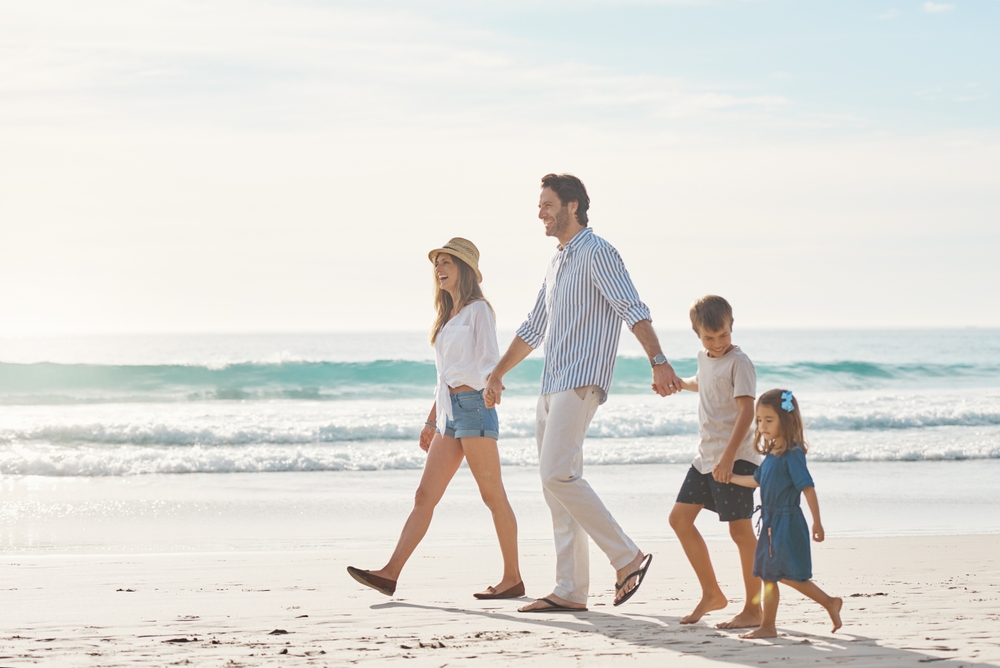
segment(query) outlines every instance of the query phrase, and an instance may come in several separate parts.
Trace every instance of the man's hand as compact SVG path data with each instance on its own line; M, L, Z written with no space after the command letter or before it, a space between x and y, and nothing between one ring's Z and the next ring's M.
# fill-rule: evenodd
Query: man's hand
M825 535L824 528L820 522L814 522L812 530L812 534L814 542L823 542Z
M483 393L484 400L486 408L491 408L501 403L501 399L502 391L506 389L502 382L502 376L494 378L493 374L490 374L487 379L487 383Z
M713 478L720 483L726 484L730 483L733 474L733 470L735 459L735 455L730 455L724 453L712 471Z
M426 452L428 451L433 438L436 433L436 429L426 424L420 432L419 442L420 448Z
M652 388L659 396L668 396L681 391L681 379L677 376L669 362L667 362L652 367Z
M661 396L667 396L679 392L681 388L681 381L669 363L667 362L652 367L652 390ZM645 319L633 324L632 330L647 356L651 360L662 353L656 334L649 319Z

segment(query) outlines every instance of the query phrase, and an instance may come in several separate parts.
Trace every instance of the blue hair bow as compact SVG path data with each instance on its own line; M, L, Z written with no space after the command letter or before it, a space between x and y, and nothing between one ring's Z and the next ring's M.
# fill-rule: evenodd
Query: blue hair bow
M793 397L793 393L790 391L784 391L781 395L782 402L780 407L787 412L792 412L794 409L794 404L792 403Z

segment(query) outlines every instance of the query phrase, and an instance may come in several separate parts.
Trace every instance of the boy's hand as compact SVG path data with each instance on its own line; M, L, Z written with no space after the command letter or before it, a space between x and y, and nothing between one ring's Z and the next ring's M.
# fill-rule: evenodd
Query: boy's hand
M720 483L726 484L730 483L733 473L733 469L735 461L735 455L723 454L720 460L713 469L712 475L715 480Z
M815 542L823 542L825 537L825 533L822 524L819 522L815 522L813 525L812 534Z

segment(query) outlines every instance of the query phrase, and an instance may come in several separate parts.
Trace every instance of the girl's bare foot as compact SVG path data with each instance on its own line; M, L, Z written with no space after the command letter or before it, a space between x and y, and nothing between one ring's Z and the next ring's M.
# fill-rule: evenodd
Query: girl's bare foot
M827 610L833 623L833 627L831 632L835 632L842 627L842 622L840 614L843 604L842 598L836 597L831 597L831 602Z
M726 607L729 602L721 590L717 591L703 597L692 613L684 617L680 621L681 624L692 624L697 622L706 614L712 611L720 610Z
M744 634L740 634L739 637L745 639L775 638L778 635L775 627L764 628L763 626Z

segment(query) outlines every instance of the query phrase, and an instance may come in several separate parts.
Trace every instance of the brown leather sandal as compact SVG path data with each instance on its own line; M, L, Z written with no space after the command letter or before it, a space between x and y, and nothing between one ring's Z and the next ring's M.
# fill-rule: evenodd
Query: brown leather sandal
M367 571L348 566L347 569L348 573L358 582L388 596L392 596L395 592L397 581L377 576Z
M525 587L522 581L502 592L497 592L493 586L489 586L485 592L474 593L474 597L478 599L506 599L523 597L525 594Z

